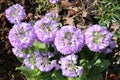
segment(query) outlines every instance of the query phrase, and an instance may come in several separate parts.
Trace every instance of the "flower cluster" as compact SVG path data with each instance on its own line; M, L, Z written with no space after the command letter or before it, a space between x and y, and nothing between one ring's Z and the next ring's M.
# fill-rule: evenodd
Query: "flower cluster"
M49 43L54 41L55 35L58 29L57 25L58 27L58 23L57 23L53 20L49 19L45 17L43 18L42 19L37 21L34 26L36 35L38 40L41 42L45 43Z
M6 18L7 16L8 20L11 20L11 23L16 23L16 20L18 20L17 22L10 31L8 37L11 44L14 48L12 48L13 54L16 56L24 59L23 61L26 67L30 68L31 69L37 68L42 72L48 72L54 70L59 70L59 68L62 72L62 75L68 77L76 77L80 76L83 72L83 66L78 62L80 58L80 56L78 56L82 50L85 44L91 51L96 52L103 52L108 53L112 52L112 51L115 46L115 42L111 40L112 36L112 35L106 28L99 25L93 25L88 28L84 33L78 28L74 26L67 25L63 26L60 28L58 28L59 24L56 20L56 13L48 13L41 19L35 22L35 24L32 23L32 25L29 23L23 22L19 22L24 18L25 14L25 13L23 9L20 5L17 4L12 6L6 10ZM41 50L40 48L35 48L38 47L42 47L35 43L36 41L41 44L46 44L45 49ZM58 2L60 0L50 0L50 2L54 4ZM52 48L54 50L49 50Z
M91 51L99 52L104 49L109 45L110 45L111 40L112 36L112 34L108 31L107 30L105 27L102 27L98 25L94 25L90 27L86 30L85 35L85 43L89 48Z
M18 25L14 25L12 29L10 31L8 36L9 40L13 47L17 48L18 49L24 50L25 48L30 47L33 43L35 39L35 37L34 30L30 24L26 23L22 23Z
M34 59L35 59L34 55L26 54L24 51L14 48L13 47L12 51L14 55L20 58L23 58L24 60L24 62L25 66L31 69L34 69Z
M22 20L25 18L26 14L24 9L21 5L17 4L16 4L12 6L11 6L7 9L6 9L5 13L6 17L10 22L16 24L14 23L19 23L21 19Z
M65 55L79 52L82 48L84 45L84 37L80 29L79 29L74 26L64 26L58 31L57 31L54 44L55 44L56 47L58 51L59 51L63 54Z
M83 72L83 68L84 67L75 65L77 64L77 58L79 57L73 54L72 54L70 55L69 55L65 57L60 58L59 64L60 63L61 64L62 74L63 75L69 77L76 77L82 74Z
M52 60L51 62L50 57L51 59L54 55L53 54L49 52L41 53L39 51L35 51L36 57L37 55L36 61L36 65L40 70L41 71L46 72L51 71L55 66L56 68L56 63L57 65L56 60Z

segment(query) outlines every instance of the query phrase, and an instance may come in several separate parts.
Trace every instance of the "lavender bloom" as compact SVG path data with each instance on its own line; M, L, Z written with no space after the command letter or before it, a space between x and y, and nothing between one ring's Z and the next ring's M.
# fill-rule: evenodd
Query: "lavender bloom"
M59 2L61 0L50 0L48 1L52 4L55 4Z
M19 50L15 48L12 49L14 55L20 58L23 58L24 60L24 62L25 66L31 69L34 69L34 64L33 66L34 62L34 56L29 55L31 54L27 54L23 52L21 51L23 50Z
M59 19L61 17L56 15L58 14L54 12L50 12L48 13L44 16L52 20L56 21L58 16Z
M111 40L112 34L108 31L107 30L105 27L102 27L98 25L94 25L92 26L86 30L85 35L85 42L88 47L91 51L99 52L104 49L109 45Z
M115 47L116 44L115 41L111 41L109 46L107 47L103 50L100 51L107 54L112 52Z
M33 55L27 54L24 56L24 62L25 66L31 69L35 69L34 68L35 59Z
M57 23L54 21L44 17L45 18L43 18L35 23L35 27L34 25L36 35L39 41L45 43L50 43L54 41L55 36L56 32L58 29L57 25L58 27L58 23Z
M80 51L84 45L84 37L80 29L79 29L74 26L64 26L60 29L62 30L57 31L54 43L58 51L59 51L63 54L65 55L75 53Z
M33 43L35 39L35 37L34 30L30 24L26 23L22 23L18 25L14 25L12 29L10 31L8 36L9 40L13 47L17 48L18 49L22 50L26 48L31 46Z
M110 49L114 49L116 45L116 42L115 41L111 41L109 47L110 45Z
M45 72L51 71L56 65L56 60L54 60L50 61L50 58L53 57L53 54L49 52L41 53L38 52L40 51L36 51L35 53L37 57L36 60L36 64L40 71Z
M28 23L32 26L34 26L35 22L34 24L34 21L30 20Z
M23 58L26 54L23 53L22 50L16 49L17 48L12 48L12 51L14 55L18 57Z
M14 4L16 5L11 6L7 9L5 11L6 18L12 23L16 23L20 22L20 20L24 19L24 18L26 15L24 8L20 5L18 4Z
M82 74L83 72L83 68L84 67L75 65L77 64L77 58L79 57L73 54L72 54L70 55L69 55L65 57L61 57L59 63L61 64L62 74L63 76L70 77L76 77Z

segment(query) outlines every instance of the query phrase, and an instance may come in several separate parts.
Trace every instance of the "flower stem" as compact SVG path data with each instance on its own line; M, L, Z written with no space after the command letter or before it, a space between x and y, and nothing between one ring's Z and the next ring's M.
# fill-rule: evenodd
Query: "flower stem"
M55 4L56 8L56 18L58 21L58 17L59 13L58 15L59 11L59 5L57 4Z
M46 44L46 51L49 51L49 44Z

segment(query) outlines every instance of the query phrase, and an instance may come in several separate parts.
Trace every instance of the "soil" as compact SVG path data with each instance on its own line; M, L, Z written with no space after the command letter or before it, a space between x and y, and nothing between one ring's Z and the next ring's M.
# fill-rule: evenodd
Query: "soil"
M8 35L11 28L12 28L13 24L10 24L5 17L4 11L9 6L14 3L18 3L22 4L25 8L27 12L27 17L25 18L25 22L26 21L32 18L33 19L33 14L35 13L34 7L32 8L29 7L31 6L35 6L35 5L30 3L30 1L34 1L32 0L27 1L23 0L0 0L0 80L26 80L25 76L20 73L20 71L17 71L15 68L21 65L21 64L16 57L17 56L14 56L11 49L12 49L12 47L8 39ZM89 6L94 2L97 0L84 0L81 4L80 0L61 0L60 4L62 5L61 8L62 8L59 12L60 15L62 15L62 19L60 21L65 24L75 25L83 29L87 28L89 25L98 23L96 19L94 19L94 15L90 12L91 10L95 9L95 6ZM120 53L118 49L117 47L114 52L110 54L108 54L106 58L110 60L111 61L111 65L110 66L107 70L103 72L104 80L120 80L120 72L117 72L120 66L118 62L117 56L115 56L120 54ZM77 7L82 7L81 12L79 12L77 11ZM39 19L41 15L40 14L42 13L38 14L37 15L37 19L35 18L36 20ZM95 3L98 4L99 4L99 0ZM54 10L51 7L50 11ZM69 22L69 20L70 18L72 22Z

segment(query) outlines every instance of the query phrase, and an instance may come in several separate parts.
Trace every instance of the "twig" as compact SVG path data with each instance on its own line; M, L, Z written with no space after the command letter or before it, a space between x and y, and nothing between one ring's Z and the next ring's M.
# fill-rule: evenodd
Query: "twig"
M97 2L97 0L95 0L92 5L88 7L85 9L84 10L86 11L90 8L94 6ZM81 11L77 13L71 18L74 18L78 16L78 15L84 13ZM80 0L81 2L82 4L82 0ZM83 7L83 4L82 5Z
M82 13L83 12L79 12L72 17L70 18L74 18L78 16L78 15Z

